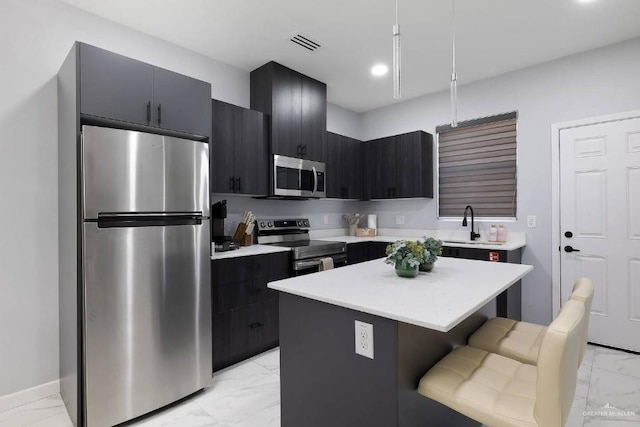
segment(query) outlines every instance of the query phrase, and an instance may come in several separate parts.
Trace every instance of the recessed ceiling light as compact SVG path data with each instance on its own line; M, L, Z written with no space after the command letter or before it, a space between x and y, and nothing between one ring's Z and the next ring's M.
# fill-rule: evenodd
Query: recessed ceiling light
M371 70L372 75L379 77L386 75L388 72L388 66L384 64L377 64L372 67Z
M580 3L592 3L596 1L597 0L576 0Z

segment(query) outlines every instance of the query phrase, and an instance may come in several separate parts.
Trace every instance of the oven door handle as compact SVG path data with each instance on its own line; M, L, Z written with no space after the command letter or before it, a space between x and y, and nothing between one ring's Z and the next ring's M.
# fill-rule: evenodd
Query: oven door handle
M317 191L318 184L317 171L315 167L316 166L312 167L312 171L314 180L313 194L315 195Z
M320 263L320 260L311 260L309 261L300 261L296 262L296 270L299 270L314 267L318 267Z

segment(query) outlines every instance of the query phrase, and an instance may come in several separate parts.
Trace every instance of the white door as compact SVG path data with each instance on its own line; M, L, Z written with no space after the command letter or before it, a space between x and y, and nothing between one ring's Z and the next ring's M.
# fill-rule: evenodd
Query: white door
M591 277L595 284L595 294L590 316L589 341L619 348L640 351L640 118L636 118L560 130L560 212L561 272L561 301L566 301L577 277Z

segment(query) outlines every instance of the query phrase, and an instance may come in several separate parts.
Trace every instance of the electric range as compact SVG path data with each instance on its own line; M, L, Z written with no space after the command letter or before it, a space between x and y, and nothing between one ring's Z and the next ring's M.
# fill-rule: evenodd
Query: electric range
M320 259L331 256L336 267L347 265L347 258L346 243L342 242L313 240L309 238L310 222L305 217L297 219L260 219L256 220L258 243L291 248L292 252L292 271L294 275L308 274L319 270Z

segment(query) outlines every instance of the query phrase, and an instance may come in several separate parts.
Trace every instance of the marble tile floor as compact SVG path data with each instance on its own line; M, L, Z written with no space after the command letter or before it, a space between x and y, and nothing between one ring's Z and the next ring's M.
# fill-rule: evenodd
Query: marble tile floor
M274 349L214 374L212 386L203 392L165 410L126 425L126 427L280 427L279 364L279 349ZM590 345L579 371L575 398L566 427L640 427L640 356ZM68 427L72 425L59 394L48 398L0 413L0 427Z

